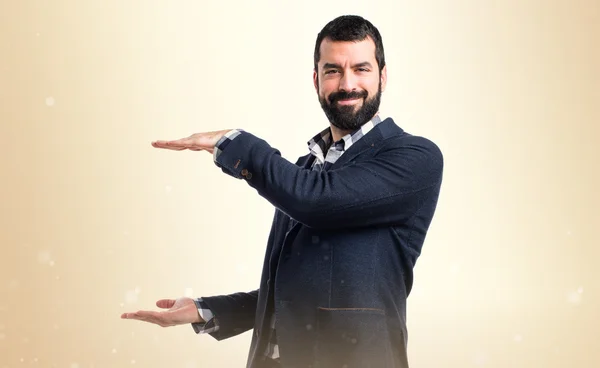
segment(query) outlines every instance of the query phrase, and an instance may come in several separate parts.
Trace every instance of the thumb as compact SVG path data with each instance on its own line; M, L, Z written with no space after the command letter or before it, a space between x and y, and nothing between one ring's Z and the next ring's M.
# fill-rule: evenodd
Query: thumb
M156 302L156 306L160 308L167 309L171 308L175 303L175 300L171 299L161 299Z

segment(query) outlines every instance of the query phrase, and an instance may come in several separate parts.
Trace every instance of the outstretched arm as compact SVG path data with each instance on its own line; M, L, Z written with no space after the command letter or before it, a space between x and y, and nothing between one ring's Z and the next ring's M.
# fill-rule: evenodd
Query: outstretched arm
M443 158L439 148L432 142L422 137L406 136L382 148L371 159L357 162L335 170L317 171L302 168L281 157L280 152L261 139L247 132L226 130L217 132L197 133L187 138L174 141L153 141L153 147L178 150L187 149L214 152L217 165L226 173L236 178L243 179L263 197L291 217L309 227L322 228L341 228L359 226L374 226L403 223L409 219L424 205L429 205L436 198L442 178ZM236 139L226 139L226 133L236 132ZM214 149L219 141L218 149Z

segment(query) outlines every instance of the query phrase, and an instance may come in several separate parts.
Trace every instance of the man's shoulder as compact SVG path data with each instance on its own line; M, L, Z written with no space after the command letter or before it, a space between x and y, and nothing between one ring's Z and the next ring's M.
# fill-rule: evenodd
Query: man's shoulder
M402 128L391 118L387 118L380 124L383 138L383 146L389 149L399 149L409 147L421 148L429 152L434 155L438 156L442 155L441 150L437 144L432 139L422 136L413 134L408 132Z

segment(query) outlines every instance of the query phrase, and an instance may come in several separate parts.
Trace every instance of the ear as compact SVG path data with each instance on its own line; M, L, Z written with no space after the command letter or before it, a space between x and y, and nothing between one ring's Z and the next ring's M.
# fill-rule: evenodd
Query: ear
M319 91L318 82L318 78L317 71L315 70L313 70L313 82L315 89L318 94Z
M380 75L381 81L381 86L382 92L385 91L386 86L387 82L387 65L383 67L383 68L381 71L381 77Z

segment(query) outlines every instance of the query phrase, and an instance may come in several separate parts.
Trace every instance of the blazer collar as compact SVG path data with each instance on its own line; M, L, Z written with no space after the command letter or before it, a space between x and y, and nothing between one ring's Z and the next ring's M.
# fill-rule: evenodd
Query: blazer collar
M378 124L359 140L354 144L331 166L330 170L332 169L339 168L359 155L363 152L376 146L384 140L395 135L399 135L404 132L393 120L392 118L387 118ZM299 159L296 164L304 168L310 168L315 158L312 154L307 154Z

